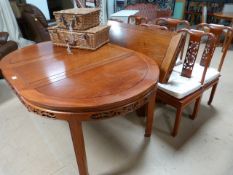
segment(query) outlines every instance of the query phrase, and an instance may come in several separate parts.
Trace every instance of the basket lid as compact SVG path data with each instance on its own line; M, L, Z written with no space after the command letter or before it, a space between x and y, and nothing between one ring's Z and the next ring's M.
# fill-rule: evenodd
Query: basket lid
M52 13L55 14L64 14L79 15L83 15L91 13L98 11L100 11L100 9L98 8L71 8L73 9L69 9L58 11Z
M96 33L106 28L109 28L110 30L110 26L104 25L100 25L89 29L85 31L82 32L89 33Z

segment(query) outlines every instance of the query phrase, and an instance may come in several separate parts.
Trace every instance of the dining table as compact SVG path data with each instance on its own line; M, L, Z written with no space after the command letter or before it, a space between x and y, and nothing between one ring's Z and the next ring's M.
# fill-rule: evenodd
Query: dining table
M64 120L68 122L79 172L80 175L88 175L88 169L82 125L83 122L92 121L96 121L124 115L134 111L144 106L146 107L146 116L145 137L151 137L154 113L155 100L159 75L159 68L157 63L144 54L109 43L95 51L76 49L72 49L72 53L68 53L66 48L54 46L51 42L43 42L22 48L4 57L0 63L0 68L6 81L21 101L29 111L44 117L55 119Z
M219 13L215 13L212 15L219 19L229 20L231 22L230 26L232 26L233 24L233 12L217 12Z

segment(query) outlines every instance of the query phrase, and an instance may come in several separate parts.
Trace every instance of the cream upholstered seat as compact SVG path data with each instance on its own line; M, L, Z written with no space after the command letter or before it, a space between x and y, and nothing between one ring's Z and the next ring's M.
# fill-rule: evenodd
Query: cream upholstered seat
M176 98L181 99L194 92L200 88L201 88L201 84L199 80L198 82L197 79L192 78L188 78L181 76L181 74L179 72L173 71L170 77L168 82L164 84L159 83L158 86L159 89L167 93Z
M210 66L207 70L205 77L204 84L206 84L212 81L218 77L220 76L220 72L216 69L211 67ZM204 69L204 67L199 64L195 63L193 70L192 76L192 80L193 79L200 82L202 78L202 73ZM182 64L175 66L173 70L174 71L178 73L181 73L182 71L183 64Z

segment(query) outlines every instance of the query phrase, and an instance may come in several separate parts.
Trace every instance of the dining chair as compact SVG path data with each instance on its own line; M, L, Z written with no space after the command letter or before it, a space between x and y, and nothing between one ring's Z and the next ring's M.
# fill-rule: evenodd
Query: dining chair
M205 83L205 88L206 90L210 88L212 88L209 100L208 101L208 105L211 105L212 102L215 94L218 83L219 83L220 73L222 69L225 58L230 46L231 46L231 42L233 38L233 30L231 27L217 24L210 24L202 23L198 25L197 24L197 29L205 30L209 32L214 34L216 38L216 45L220 47L222 47L222 53L217 69L212 67L207 70L207 75L209 71L210 72L213 72L211 73L216 75L211 78L211 81ZM223 44L220 43L220 40L223 35L224 39Z
M206 80L207 76L207 70L211 61L215 48L215 37L213 34L204 32L205 31L183 29L178 32L182 32L185 39L184 38L183 42L188 42L188 48L187 46L184 62L181 68L181 72L176 72L178 71L173 70L169 79L167 83L159 83L158 86L157 100L172 106L176 108L176 115L175 122L172 133L174 137L177 135L181 119L183 109L187 106L193 102L195 102L195 104L191 115L191 119L195 119L198 111L203 90L203 85ZM194 67L198 53L201 52L200 49L201 39L207 36L207 39L200 64L202 67L201 71L197 72L193 72ZM198 78L192 74L197 74Z
M167 30L169 29L165 26L163 26L152 24L148 24L142 23L144 24L140 24L141 26L146 27L152 29L158 29L163 30Z
M155 24L158 25L166 26L170 31L175 31L179 28L177 27L183 25L184 27L182 28L186 28L189 29L190 27L190 23L188 21L184 20L169 18L158 18L155 20Z
M147 19L144 17L139 16L135 15L130 15L128 18L128 24L141 25L139 24L147 23Z

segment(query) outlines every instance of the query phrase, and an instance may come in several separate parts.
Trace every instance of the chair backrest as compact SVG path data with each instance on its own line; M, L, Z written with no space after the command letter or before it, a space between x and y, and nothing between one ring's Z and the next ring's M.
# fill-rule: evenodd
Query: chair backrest
M155 22L156 25L164 25L171 31L176 31L178 26L180 25L184 25L184 28L188 28L189 30L190 26L190 23L188 21L184 20L169 18L157 18Z
M138 25L131 25L117 22L113 21L109 21L108 23L111 27L109 32L110 42L146 55L155 61L158 65L160 69L160 76L159 83L166 83L169 78L176 61L177 55L179 51L182 35L181 33L179 34L174 32L159 30L158 28L157 30L148 28Z
M24 13L33 14L35 18L37 18L44 27L48 27L48 24L46 19L44 15L39 8L31 4L27 4L23 5L23 7L22 13Z
M203 53L201 58L200 65L204 67L204 70L202 75L201 84L205 83L204 82L207 69L209 66L215 50L216 45L216 40L215 36L211 33L207 33L203 31L190 29L192 30L184 29L182 29L178 31L179 33L182 32L185 37L186 38L189 34L189 40L185 39L184 41L188 41L188 45L184 61L182 70L181 75L182 76L189 78L191 78L193 68L195 64L197 56L198 55L201 42L202 38L207 37L207 39Z
M218 69L219 73L221 70L223 65L227 52L228 51L231 44L231 42L233 38L233 29L231 27L222 25L214 24L210 24L202 23L198 25L197 24L197 29L206 30L209 32L214 34L216 38L216 45L218 46L222 46L222 56L220 60L220 63ZM224 36L224 40L223 44L220 44L220 40L221 36Z
M44 15L40 10L40 9L35 6L31 4L24 4L22 7L22 18L24 25L25 32L27 34L26 38L33 41L38 42L49 41L50 39L49 34L47 29L48 25L47 21Z
M163 26L152 24L139 24L142 26L152 29L158 29L163 30L167 30L169 29L165 26Z
M128 18L128 24L132 24L139 25L145 23L147 23L147 19L144 17L139 16L135 15L130 15Z
M156 13L158 8L157 5L148 3L147 4L143 3L137 3L133 5L129 5L124 8L127 10L139 10L139 13L138 11L137 15L145 18L149 21L154 20L156 17Z

